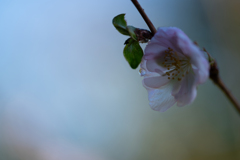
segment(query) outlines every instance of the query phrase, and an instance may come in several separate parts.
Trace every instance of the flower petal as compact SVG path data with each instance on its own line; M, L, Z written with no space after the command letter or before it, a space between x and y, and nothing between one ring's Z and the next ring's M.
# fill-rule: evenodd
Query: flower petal
M192 59L192 64L196 66L197 70L195 70L195 73L198 80L198 84L204 83L208 78L209 76L209 68L210 68L209 64L206 59L207 58L205 58L202 56L194 56Z
M177 81L173 84L171 85L173 85L173 89L172 90L171 95L174 96L180 91L181 85L181 81Z
M169 108L175 104L176 102L175 98L171 95L171 91L172 87L171 85L166 85L158 89L154 89L148 90L148 94L149 104L152 109L156 111L164 112Z
M174 96L177 101L177 105L180 106L188 105L189 104L193 102L196 97L197 93L196 88L197 83L196 82L196 78L194 77L194 73L191 72L182 80L181 87L178 93Z
M144 51L145 55L144 53L144 59L149 60L147 59L152 59L157 56L158 58L162 53L163 55L168 48L161 45L157 43L149 43L146 47Z
M156 77L152 77L144 78L143 83L146 87L151 88L160 88L160 87L165 85L170 81L167 76L158 76Z
M155 77L163 74L162 73L162 72L158 70L157 71L159 72L150 72L147 68L146 63L147 61L143 59L142 60L142 61L140 65L141 69L141 75L143 75L145 78L150 77ZM144 74L142 74L142 70L143 72L144 70Z
M164 59L158 58L154 59L152 59L146 60L146 68L151 72L158 72L160 71L162 73L167 69L162 66L164 65L160 65L163 61L164 63Z
M159 28L157 32L151 40L152 43L157 43L168 48L169 47L173 49L173 50L178 52L181 53L182 53L182 52L181 48L178 47L177 42L178 38L178 34L181 34L186 36L184 32L178 28L174 27L163 27Z
M178 44L181 49L186 56L190 57L191 61L191 62L197 69L195 73L197 77L198 81L197 83L203 83L208 79L209 75L209 64L207 60L204 56L203 52L184 34L180 33L178 33Z

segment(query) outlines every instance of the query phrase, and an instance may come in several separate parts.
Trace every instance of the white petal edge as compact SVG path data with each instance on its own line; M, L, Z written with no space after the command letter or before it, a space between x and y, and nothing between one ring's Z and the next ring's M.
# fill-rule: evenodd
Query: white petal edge
M168 84L158 89L150 89L148 90L148 94L149 104L152 109L156 111L164 112L169 108L175 104L176 102L175 98L171 95L172 89L172 85Z

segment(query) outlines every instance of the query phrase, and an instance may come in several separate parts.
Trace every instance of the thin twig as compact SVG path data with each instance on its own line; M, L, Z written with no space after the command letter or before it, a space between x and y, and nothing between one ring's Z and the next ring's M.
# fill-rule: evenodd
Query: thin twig
M153 35L157 32L156 28L155 28L150 20L146 14L143 9L140 5L137 0L131 0L132 2L135 6L145 21L149 28L153 34Z
M233 96L229 90L227 88L222 81L219 76L219 72L216 61L214 61L211 65L210 70L210 74L209 76L212 81L221 89L230 101L231 101L235 108L238 112L240 115L240 106L237 101Z
M231 101L235 108L238 112L240 115L240 106L237 101L231 93L227 88L220 78L219 74L219 70L216 62L211 56L209 52L204 48L202 49L207 53L209 62L210 62L210 69L209 78L221 89L230 101Z

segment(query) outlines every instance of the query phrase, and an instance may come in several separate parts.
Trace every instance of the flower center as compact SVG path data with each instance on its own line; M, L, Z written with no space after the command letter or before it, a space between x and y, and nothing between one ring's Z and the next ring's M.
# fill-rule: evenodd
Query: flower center
M166 71L162 76L168 76L168 79L178 79L176 80L181 81L184 76L190 72L188 71L192 68L191 66L190 59L183 55L180 55L180 56L169 47L168 50L165 51L164 60L164 62L162 62L163 66L167 69L167 73Z

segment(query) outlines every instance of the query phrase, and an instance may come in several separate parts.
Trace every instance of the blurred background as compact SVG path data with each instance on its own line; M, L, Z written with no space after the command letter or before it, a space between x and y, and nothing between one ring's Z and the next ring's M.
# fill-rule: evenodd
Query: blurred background
M125 12L128 24L141 28L149 29L130 0L119 1L107 0L100 1L66 0L0 0L0 160L7 160L167 160L240 160L240 117L223 93L209 80L205 84L198 87L198 95L193 104L181 108L174 106L164 113L154 111L148 106L147 92L141 83L142 79L136 70L131 69L123 56L124 43L127 37L119 34L112 24L112 17ZM219 65L222 79L240 103L240 52L240 18L240 1L234 0L138 0L156 27L167 26L175 26L180 28L193 40L198 42L200 46L204 47L216 58Z

